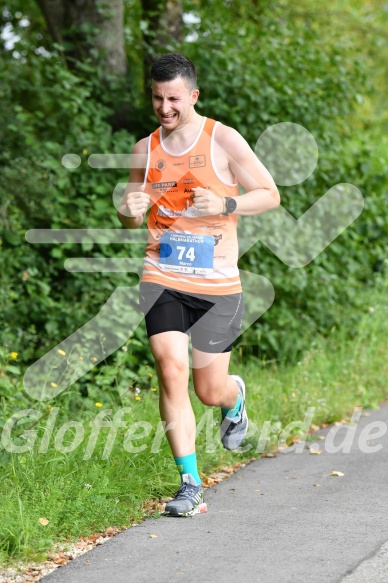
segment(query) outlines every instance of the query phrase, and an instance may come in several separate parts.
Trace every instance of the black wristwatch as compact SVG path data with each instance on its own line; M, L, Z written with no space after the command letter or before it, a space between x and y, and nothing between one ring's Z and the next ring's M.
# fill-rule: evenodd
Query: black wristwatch
M225 197L225 213L224 211L223 215L227 216L235 211L237 206L237 202L236 202L235 198L229 197Z

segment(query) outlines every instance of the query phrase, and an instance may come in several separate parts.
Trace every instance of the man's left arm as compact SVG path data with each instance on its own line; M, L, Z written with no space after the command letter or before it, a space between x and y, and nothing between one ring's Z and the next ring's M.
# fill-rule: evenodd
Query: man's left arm
M236 198L237 206L234 214L247 216L258 214L278 207L280 203L280 196L274 180L268 171L255 154L242 136L235 130L226 126L222 126L216 130L222 129L222 146L228 156L230 168L237 181L241 184L246 191L246 193Z
M280 203L280 196L275 183L270 174L254 153L244 138L234 129L220 124L217 128L217 142L226 158L231 172L237 181L242 185L247 192L235 198L237 205L233 213L238 215L247 216L259 214L278 207ZM194 198L195 206L207 214L216 214L225 212L225 199L221 199L208 191L198 188Z

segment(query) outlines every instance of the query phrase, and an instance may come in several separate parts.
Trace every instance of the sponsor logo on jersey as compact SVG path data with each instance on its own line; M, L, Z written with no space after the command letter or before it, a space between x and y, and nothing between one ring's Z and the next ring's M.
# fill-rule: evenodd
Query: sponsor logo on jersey
M164 159L160 159L156 162L155 166L155 170L156 169L160 171L164 170L166 167L166 161Z
M152 187L154 190L157 189L167 189L175 187L177 187L177 182L155 182L157 183L152 183Z
M195 156L190 156L189 159L189 166L190 168L194 168L205 167L206 165L206 156L204 155L199 155Z
M182 178L182 183L185 184L191 184L195 183L195 179L193 178L184 178L183 180Z
M218 234L220 235L214 235L214 245L216 246L222 238L222 234Z

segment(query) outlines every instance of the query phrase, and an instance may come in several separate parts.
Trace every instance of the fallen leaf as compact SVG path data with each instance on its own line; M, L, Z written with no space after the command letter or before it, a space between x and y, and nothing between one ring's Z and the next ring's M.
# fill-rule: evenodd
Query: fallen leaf
M256 492L260 492L260 489L255 489L257 490L253 490Z
M266 452L261 455L261 457L268 458L275 458L276 456L277 455L271 452Z
M321 485L317 483L314 483L313 486L318 487Z
M331 474L328 474L332 476L337 476L341 477L345 475L345 474L339 471L332 471Z
M103 533L97 533L93 534L88 537L88 541L92 543L94 543L99 539L101 538L102 534Z
M206 488L214 486L217 482L213 479L209 477L204 477L202 480L202 485Z
M230 467L226 466L222 466L219 470L225 473L231 474L233 471L234 470Z
M156 534L150 534L150 538L154 538L152 539L158 538L158 535Z
M49 520L47 518L41 517L43 518L39 518L38 522L42 525L45 526L49 524Z
M317 449L310 449L310 454L315 455L319 455L323 452L321 450Z

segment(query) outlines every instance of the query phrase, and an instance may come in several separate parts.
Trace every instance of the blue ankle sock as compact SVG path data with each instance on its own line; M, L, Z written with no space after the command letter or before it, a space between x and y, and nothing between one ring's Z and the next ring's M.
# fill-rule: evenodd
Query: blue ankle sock
M199 486L201 483L201 479L198 472L197 463L196 453L195 453L184 456L174 458L176 464L181 475L186 474L191 474Z
M227 416L229 418L233 418L237 416L239 414L242 400L241 401L241 396L239 393L235 406L231 409L229 409L221 408L223 415Z

